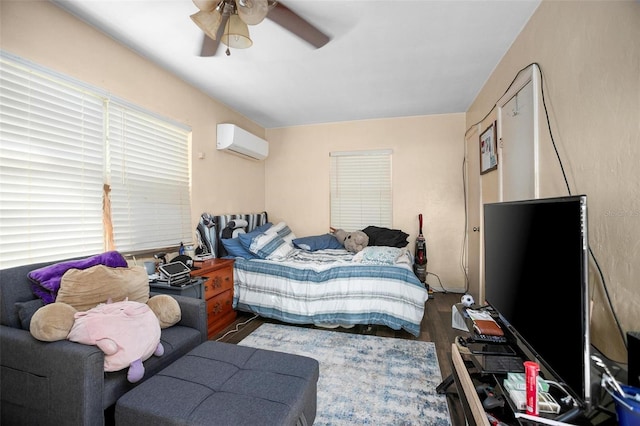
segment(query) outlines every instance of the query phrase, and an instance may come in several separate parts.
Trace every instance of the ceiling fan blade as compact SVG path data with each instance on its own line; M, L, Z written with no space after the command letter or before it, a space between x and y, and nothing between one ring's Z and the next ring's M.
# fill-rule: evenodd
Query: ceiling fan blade
M199 56L203 57L207 57L214 56L217 50L219 43L219 41L212 39L205 34L203 34L203 39L202 44L201 51Z
M203 34L203 40L200 55L202 57L210 57L215 55L219 46L221 37L224 31L229 15L223 14L221 22L216 34L216 39L214 40L205 34Z
M293 33L318 49L329 42L330 38L319 30L280 2L277 2L273 8L268 12L267 17L274 22Z

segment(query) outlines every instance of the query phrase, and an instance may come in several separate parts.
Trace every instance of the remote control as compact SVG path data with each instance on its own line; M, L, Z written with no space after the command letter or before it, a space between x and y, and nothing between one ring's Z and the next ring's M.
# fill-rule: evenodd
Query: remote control
M475 334L467 340L471 341L484 343L507 343L507 338L504 336L499 336L479 334Z

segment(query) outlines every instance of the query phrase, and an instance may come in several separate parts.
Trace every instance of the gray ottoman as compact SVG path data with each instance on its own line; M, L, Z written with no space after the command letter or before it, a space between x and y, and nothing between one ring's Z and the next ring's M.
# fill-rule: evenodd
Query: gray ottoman
M312 358L212 341L207 341L122 396L117 402L115 412L115 425L253 425L312 425L316 415L316 392L319 373L319 363Z

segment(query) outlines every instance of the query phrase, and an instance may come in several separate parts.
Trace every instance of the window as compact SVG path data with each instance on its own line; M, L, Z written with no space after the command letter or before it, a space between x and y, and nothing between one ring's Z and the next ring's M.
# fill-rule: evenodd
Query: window
M111 99L105 92L33 65L2 51L0 64L0 268L98 253L108 249L126 251L173 246L181 241L190 242L192 233L190 229L189 130L118 100ZM103 195L110 192L111 200Z
M133 109L121 103L110 102L108 140L110 189L111 195L111 218L113 230L114 247L121 251L132 251L173 246L180 242L189 243L191 239L190 189L188 132L184 129L169 125L150 115Z
M331 226L349 231L361 230L370 225L390 228L392 224L391 155L391 150L381 150L377 151L339 152L330 152L331 168Z

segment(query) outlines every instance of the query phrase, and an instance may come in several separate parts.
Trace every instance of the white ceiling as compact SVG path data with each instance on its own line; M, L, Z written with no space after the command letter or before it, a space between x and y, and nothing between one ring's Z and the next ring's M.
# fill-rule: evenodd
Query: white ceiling
M332 38L327 45L316 49L268 19L257 25L249 27L254 46L242 50L234 49L228 57L221 46L215 56L206 58L199 56L203 33L188 17L199 10L190 0L51 0L59 5L265 128L271 128L344 121L465 112L489 76L537 7L541 0L368 0L281 0L285 5Z

